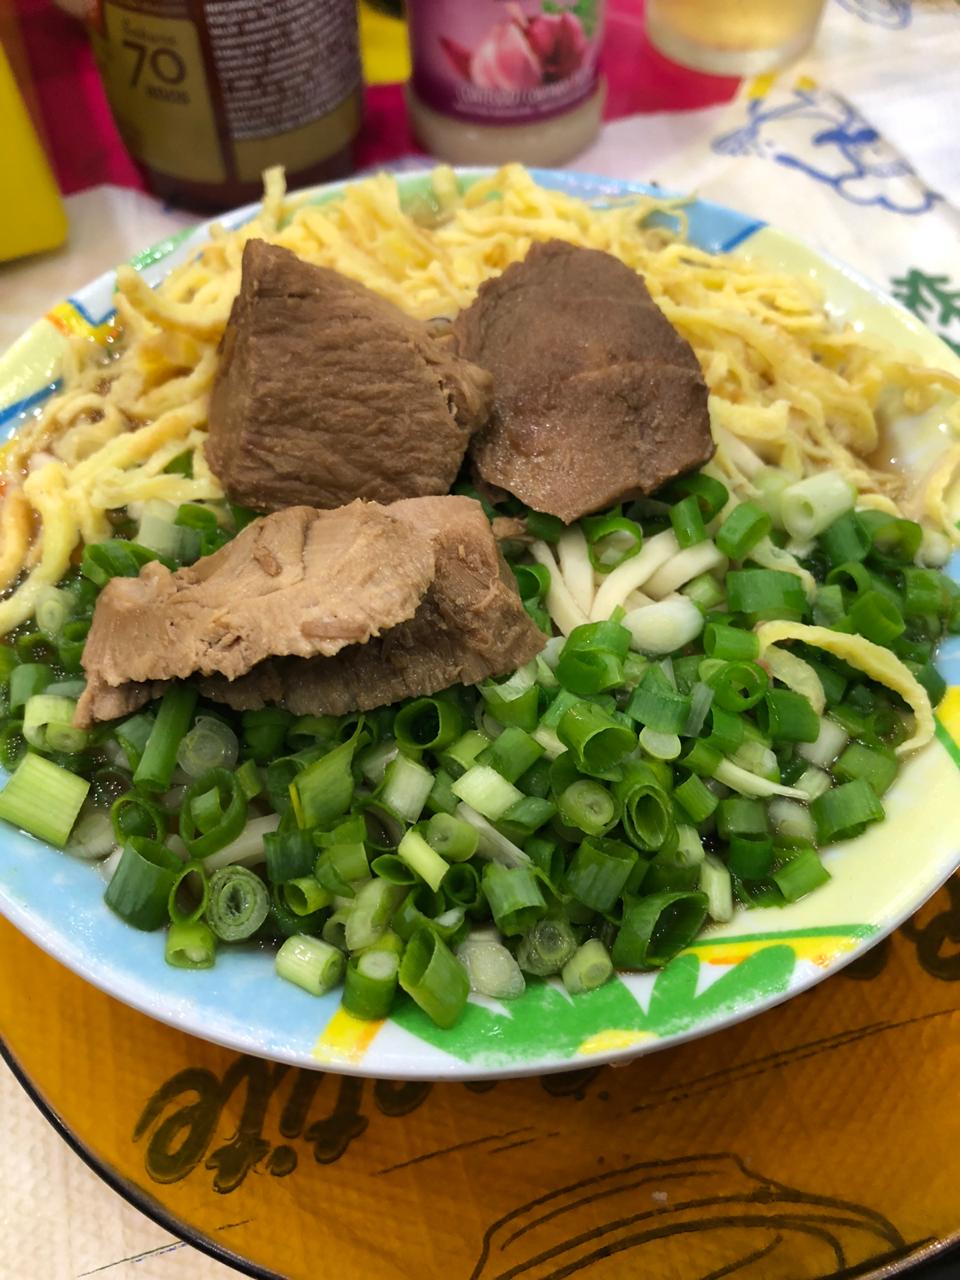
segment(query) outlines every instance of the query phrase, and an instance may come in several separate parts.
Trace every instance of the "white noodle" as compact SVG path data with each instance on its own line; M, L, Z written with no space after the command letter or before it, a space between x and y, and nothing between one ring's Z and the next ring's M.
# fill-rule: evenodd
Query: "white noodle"
M658 570L645 584L646 593L656 599L661 599L701 574L718 568L726 569L727 559L712 541L705 541L681 551Z
M638 554L611 572L596 594L590 613L590 620L599 621L608 619L616 608L621 606L631 593L644 585L652 575L681 551L672 529L656 535L648 540Z
M688 644L699 634L704 625L704 616L694 603L680 594L627 613L622 619L622 623L631 633L632 638L631 647L649 654L668 654Z
M594 596L594 577L586 539L578 524L566 529L557 541L557 550L561 572L565 583L575 602L585 615L589 615Z
M547 591L546 602L548 611L555 624L564 635L569 635L574 628L589 621L587 614L579 607L570 592L552 552L546 543L538 541L531 545L530 552L535 561L547 568L550 574L550 586Z

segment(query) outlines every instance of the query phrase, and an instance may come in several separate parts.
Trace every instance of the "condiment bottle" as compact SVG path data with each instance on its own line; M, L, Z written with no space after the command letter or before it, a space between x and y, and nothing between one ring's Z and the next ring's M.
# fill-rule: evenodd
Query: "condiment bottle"
M102 0L93 11L91 35L110 104L125 144L144 170L148 185L160 195L200 208L225 208L255 199L261 192L261 171L269 165L284 164L290 187L342 176L352 168L352 143L359 126L361 97L356 0Z
M598 68L604 27L604 0L407 0L413 72L407 93L413 127L420 143L436 156L455 163L482 164L516 161L546 166L568 161L591 143L599 128L606 89Z

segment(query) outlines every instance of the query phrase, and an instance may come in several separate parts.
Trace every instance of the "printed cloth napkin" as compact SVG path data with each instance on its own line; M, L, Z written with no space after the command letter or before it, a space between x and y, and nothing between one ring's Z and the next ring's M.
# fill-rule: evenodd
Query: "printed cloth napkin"
M639 116L607 124L598 142L576 161L575 167L589 173L654 181L675 192L690 192L756 215L853 267L896 297L960 353L960 153L956 141L956 122L960 112L960 6L953 0L829 0L818 39L809 56L780 75L747 81L733 102L699 111Z

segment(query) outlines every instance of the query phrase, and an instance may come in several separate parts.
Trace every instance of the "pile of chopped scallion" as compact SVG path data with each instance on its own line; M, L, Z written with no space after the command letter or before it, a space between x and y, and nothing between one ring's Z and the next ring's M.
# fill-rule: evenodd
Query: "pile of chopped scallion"
M133 576L152 557L175 567L215 550L251 516L240 509L149 503L119 538L85 548L79 569L39 599L35 620L0 647L0 763L13 774L0 796L0 817L67 852L101 862L109 908L138 929L165 930L167 961L189 969L212 966L220 944L275 943L277 973L315 995L343 984L343 1005L358 1018L379 1019L408 996L443 1028L457 1021L471 990L500 1000L519 996L528 980L558 977L573 995L601 986L614 971L664 966L711 921L728 921L736 907L793 903L830 878L819 851L881 820L911 716L897 694L829 651L796 641L761 651L762 622L812 624L889 650L938 703L945 687L933 664L936 644L960 620L960 592L942 572L946 543L909 520L854 507L854 491L832 471L801 481L768 467L753 479L757 500L735 503L717 478L697 472L650 499L565 526L525 510L530 537L507 546L524 606L550 638L540 657L508 678L355 715L296 717L276 707L240 714L201 700L189 683L174 684L147 710L87 732L72 727L74 703L83 689L81 655L98 590L115 575Z

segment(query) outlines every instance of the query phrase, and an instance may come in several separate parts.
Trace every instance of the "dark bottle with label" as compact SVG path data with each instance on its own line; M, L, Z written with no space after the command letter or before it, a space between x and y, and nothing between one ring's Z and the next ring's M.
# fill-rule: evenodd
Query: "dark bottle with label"
M271 165L284 165L290 188L342 176L352 169L352 147L360 121L361 89L356 0L100 0L91 26L94 49L120 134L155 192L177 202L202 209L223 209L256 199L261 193L261 171Z

